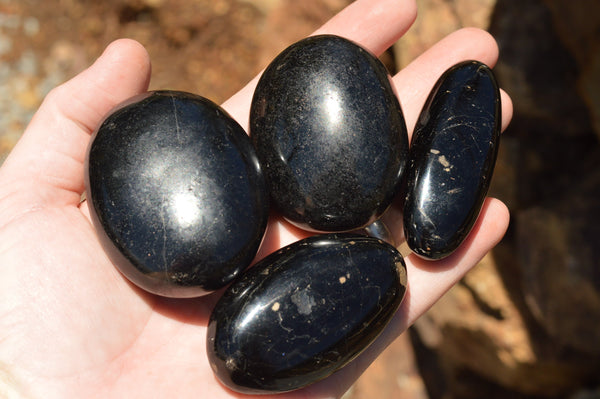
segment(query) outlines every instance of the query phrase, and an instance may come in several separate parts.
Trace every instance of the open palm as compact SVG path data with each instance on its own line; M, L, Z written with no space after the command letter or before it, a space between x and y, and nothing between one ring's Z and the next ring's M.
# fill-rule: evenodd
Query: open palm
M156 297L143 292L127 282L106 257L91 226L87 202L79 203L84 188L84 160L91 133L113 106L131 96L147 90L150 72L149 56L137 42L120 40L110 45L94 65L48 95L21 139L0 170L0 396L42 398L201 397L214 398L243 396L229 391L217 382L208 364L205 351L206 323L218 294L195 299L179 300ZM409 292L398 313L379 339L350 366L319 383L286 396L310 398L339 396L392 340L426 310L500 240L508 225L508 211L500 201L488 198L472 233L457 252L442 261L425 262L412 255L406 256L409 278ZM393 78L410 132L430 89L443 71L454 63L467 59L476 59L493 66L497 56L497 45L486 32L467 28L450 35ZM354 3L335 17L317 32L344 36L379 54L403 34L415 18L415 4L409 0L362 0ZM299 238L303 233L274 218L259 257ZM255 80L223 105L245 128ZM385 216L397 237L401 236L399 210L391 209ZM503 93L503 127L508 123L512 111L509 98Z

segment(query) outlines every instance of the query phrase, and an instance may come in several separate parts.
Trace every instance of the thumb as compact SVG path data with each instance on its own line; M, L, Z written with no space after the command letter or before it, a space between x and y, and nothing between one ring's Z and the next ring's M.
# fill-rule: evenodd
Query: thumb
M147 90L151 68L148 54L140 44L132 40L122 39L112 43L93 65L69 81L51 91L46 97L19 141L0 169L0 218L6 216L3 211L10 211L9 217L14 217L21 212L50 205L77 204L84 187L84 161L91 134L104 117L114 106L128 98Z

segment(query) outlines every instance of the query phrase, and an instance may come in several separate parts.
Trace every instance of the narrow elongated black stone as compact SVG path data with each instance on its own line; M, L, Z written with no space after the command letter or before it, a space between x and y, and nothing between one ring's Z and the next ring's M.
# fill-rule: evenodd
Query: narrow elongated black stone
M265 70L254 93L250 114L250 134L264 169L272 201L284 217L301 228L320 231L347 231L361 228L373 222L383 213L400 187L400 177L405 167L408 153L408 141L404 118L398 100L390 83L390 76L381 62L371 54L352 42L337 36L324 35L306 38L284 50Z
M207 336L207 351L212 368L223 383L233 390L248 393L280 392L292 390L308 385L329 375L346 364L367 347L380 333L400 305L406 290L406 269L402 257L394 247L375 238L348 234L329 234L309 238L290 245L267 257L246 272L230 286L217 304L211 316Z
M411 144L409 166L407 174L407 189L404 210L404 228L408 245L416 253L426 258L439 259L452 253L464 240L472 228L479 214L489 186L498 150L501 122L499 89L492 72L486 65L476 61L468 61L456 65L444 73L432 90L416 125Z
M268 196L264 179L252 145L244 130L217 105L201 97L181 92L159 91L137 97L122 105L104 120L92 139L86 163L86 191L93 222L108 255L124 275L141 288L160 295L176 297L199 296L224 286L252 262L264 234L268 213Z

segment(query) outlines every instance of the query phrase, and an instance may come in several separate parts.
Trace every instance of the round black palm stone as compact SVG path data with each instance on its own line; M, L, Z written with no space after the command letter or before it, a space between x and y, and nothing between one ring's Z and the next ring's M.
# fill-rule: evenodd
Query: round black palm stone
M138 286L152 293L173 297L190 297L203 295L224 286L249 265L256 253L265 231L268 213L268 195L260 166L249 138L241 127L219 107L205 98L182 92L156 91L134 98L123 104L105 119L93 137L86 162L86 192L92 219L104 247L110 258L125 276Z
M390 83L389 73L377 58L351 41L332 35L308 37L294 44L277 56L264 72L255 90L250 113L250 134L262 164L273 204L287 220L304 229L320 231L346 231L359 229L373 222L387 209L400 186L400 180L408 156L408 141L405 123L399 102Z

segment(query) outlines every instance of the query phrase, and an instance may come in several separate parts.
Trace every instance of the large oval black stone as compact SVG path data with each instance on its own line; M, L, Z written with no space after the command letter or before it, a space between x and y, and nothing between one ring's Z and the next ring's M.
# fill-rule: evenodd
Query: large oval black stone
M246 272L228 288L211 315L207 338L207 351L212 368L223 383L233 390L248 393L281 392L297 389L326 377L346 364L367 347L380 333L400 305L406 290L406 269L402 257L394 247L376 238L347 234L328 234L305 239L290 245L267 257Z
M336 36L322 35L305 39L289 47L276 57L263 74L254 93L250 114L250 134L264 169L273 204L277 207L284 217L301 228L320 231L347 231L362 228L377 219L386 209L397 192L408 154L408 141L404 118L398 100L390 83L390 76L381 62L368 52L352 42Z
M268 213L268 195L259 163L249 138L241 127L219 107L205 98L181 92L157 91L135 98L122 105L104 120L92 139L86 163L86 186L92 219L101 240L111 259L126 277L145 290L165 296L178 297L199 296L224 286L249 265L256 253L265 231Z
M500 100L499 89L490 67L476 61L468 61L456 65L444 73L433 88L416 125L411 145L409 165L407 175L407 189L404 210L404 228L408 245L417 254L427 258L438 259L449 255L463 242L478 217L490 183L497 154L501 127Z

